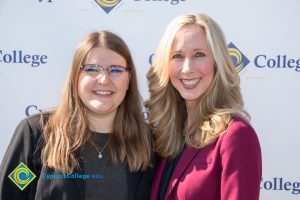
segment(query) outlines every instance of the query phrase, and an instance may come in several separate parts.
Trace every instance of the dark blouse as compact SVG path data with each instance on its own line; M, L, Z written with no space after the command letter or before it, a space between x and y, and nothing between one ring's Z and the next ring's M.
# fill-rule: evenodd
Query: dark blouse
M101 133L93 133L92 139L94 143L88 143L85 147L83 153L83 157L84 163L83 168L84 174L88 175L92 178L87 179L84 181L85 185L84 194L85 200L97 200L101 199L110 200L127 200L127 187L126 166L124 165L114 166L109 163L108 146L105 147L102 153L103 156L100 160L98 157L99 151L101 151L105 145L109 138L109 134Z
M180 158L183 151L183 149L176 157L175 159L171 160L169 159L167 163L163 172L162 178L160 184L160 188L158 196L158 200L164 200L165 194L169 184L171 178L174 170Z

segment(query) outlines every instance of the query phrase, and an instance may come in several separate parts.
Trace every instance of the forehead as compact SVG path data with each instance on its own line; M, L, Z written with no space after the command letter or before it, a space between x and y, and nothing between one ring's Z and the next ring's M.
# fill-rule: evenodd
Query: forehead
M110 49L103 47L98 47L96 48L92 48L87 54L84 60L85 63L94 64L99 64L103 65L112 64L116 64L125 65L126 63L126 59L116 52Z
M176 34L172 45L172 49L175 50L183 48L203 49L201 48L207 49L207 45L206 34L204 30L201 26L197 25L187 25L180 29Z

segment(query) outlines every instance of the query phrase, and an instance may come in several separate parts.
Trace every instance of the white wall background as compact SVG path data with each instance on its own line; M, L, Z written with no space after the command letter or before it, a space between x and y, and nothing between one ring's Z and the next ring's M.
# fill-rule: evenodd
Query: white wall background
M298 155L300 148L299 104L300 100L300 55L299 51L300 41L300 0L275 1L269 0L250 0L246 1L226 0L123 0L107 14L94 0L0 0L0 132L0 159L2 159L14 130L21 119L40 110L56 106L59 102L60 92L67 74L77 44L88 32L106 29L119 34L128 44L132 52L137 68L140 88L143 98L148 99L147 82L145 76L149 66L149 57L155 50L164 29L171 19L178 15L189 12L206 13L215 19L223 29L228 43L232 42L251 61L240 73L242 90L246 107L252 116L252 124L256 130L261 143L263 156L263 179L261 183L261 200L289 200L300 199L300 160ZM22 51L22 55L47 55L46 63L33 68L30 63L15 63L9 59L14 55L13 51ZM259 57L257 65L270 65L277 60L278 55L281 59L279 67L257 67L254 61L260 55L264 55L266 59ZM285 69L282 61L286 57Z

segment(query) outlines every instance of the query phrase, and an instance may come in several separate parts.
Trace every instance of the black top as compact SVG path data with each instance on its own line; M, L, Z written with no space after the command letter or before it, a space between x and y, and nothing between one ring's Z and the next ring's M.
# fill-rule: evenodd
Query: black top
M83 170L85 175L90 175L88 179L85 180L85 193L84 191L85 200L97 200L101 199L110 200L127 200L127 188L126 169L126 165L122 165L116 166L112 165L109 161L109 152L106 143L109 138L110 133L93 133L92 142L85 146L83 153ZM98 156L101 151L103 156L101 159Z
M165 194L169 184L171 178L174 170L181 156L181 153L184 151L182 150L176 157L175 159L171 160L169 159L164 169L160 184L160 188L158 196L158 200L164 200Z

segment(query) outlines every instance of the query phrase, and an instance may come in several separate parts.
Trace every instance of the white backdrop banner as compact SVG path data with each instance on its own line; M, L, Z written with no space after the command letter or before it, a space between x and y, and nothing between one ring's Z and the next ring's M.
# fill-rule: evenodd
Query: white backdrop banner
M263 177L261 183L261 199L272 200L289 200L300 199L300 160L297 155L300 151L299 103L300 99L300 56L299 52L300 40L299 12L300 0L287 0L283 1L261 0L241 1L229 0L225 1L219 0L68 0L61 1L55 0L0 0L0 90L1 94L0 105L0 159L2 159L16 126L20 120L41 110L54 107L58 104L65 79L70 66L75 49L80 40L92 31L109 30L118 34L125 40L132 52L137 68L139 86L144 99L148 98L146 74L150 66L151 56L155 51L166 25L176 16L189 12L198 13L206 13L216 20L222 28L227 40L229 50L236 65L243 64L243 68L240 69L241 85L246 107L252 117L252 124L256 130L261 143L263 156Z

